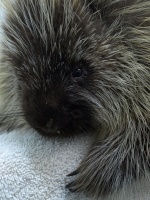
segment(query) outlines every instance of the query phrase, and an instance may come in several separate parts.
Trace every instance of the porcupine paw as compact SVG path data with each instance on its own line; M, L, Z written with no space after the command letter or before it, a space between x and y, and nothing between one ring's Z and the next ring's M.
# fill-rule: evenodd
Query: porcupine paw
M89 161L89 163L85 162L75 171L68 175L69 176L75 176L75 177L74 181L73 181L66 186L71 192L83 192L88 195L97 197L101 195L105 195L109 193L113 193L116 189L115 184L115 178L117 181L117 172L116 173L115 175L115 172L113 174L109 172L109 169L104 169L100 166L95 165ZM118 169L114 170L115 171L117 171L117 170ZM121 187L121 183L120 181L120 185Z
M90 196L94 196L94 195L98 196L103 194L104 195L107 193L108 189L108 185L106 185L104 186L102 181L100 179L99 181L101 175L97 168L96 170L93 165L91 169L89 166L82 164L77 170L68 175L69 176L75 176L74 180L67 185L66 187L72 192L83 192L88 195ZM98 193L100 194L97 194Z
M107 151L106 150L104 154L104 149L101 149L97 150L97 148L92 150L88 156L84 159L78 169L67 176L75 176L74 181L73 181L66 186L71 192L83 192L89 196L96 197L103 195L103 196L114 193L122 187L125 180L125 176L124 175L122 166L122 162L119 162L116 155L118 151L113 151L113 153L111 153Z

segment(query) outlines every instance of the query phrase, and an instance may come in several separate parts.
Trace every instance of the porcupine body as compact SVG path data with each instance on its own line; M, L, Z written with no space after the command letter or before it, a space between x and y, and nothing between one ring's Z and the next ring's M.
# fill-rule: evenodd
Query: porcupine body
M148 174L150 169L150 91L149 87L150 83L150 0L96 0L92 1L78 0L42 0L26 0L22 1L16 0L16 3L7 5L7 17L6 22L3 27L4 31L4 43L1 52L0 77L0 115L2 127L14 128L29 124L32 127L41 133L47 135L58 134L62 135L76 133L81 131L86 132L91 132L96 139L91 149L76 171L70 175L76 175L75 180L67 186L72 191L82 191L88 194L96 197L108 193L112 193Z

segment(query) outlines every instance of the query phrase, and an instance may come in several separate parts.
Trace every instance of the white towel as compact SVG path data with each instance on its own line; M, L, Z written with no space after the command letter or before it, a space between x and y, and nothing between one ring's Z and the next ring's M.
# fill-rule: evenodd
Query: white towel
M30 132L26 132L22 133L19 131L14 131L10 133L4 133L0 135L0 200L90 200L93 198L88 198L83 195L79 193L72 193L65 189L65 185L73 178L66 177L66 175L76 169L76 168L86 153L90 145L91 138L87 136L78 136L73 139L48 139L43 137L36 133ZM106 198L107 200L111 199L118 200L150 200L149 186L144 183L134 188L134 190L124 189L121 193L115 196Z
M88 137L77 137L73 139L50 139L44 138L38 134L32 132L22 133L14 131L15 132L1 134L0 137L0 200L29 200L27 199L39 200L89 200L86 197L76 193L72 193L65 189L65 185L71 179L65 176L74 170L80 162L83 156L86 152L89 141L90 141Z

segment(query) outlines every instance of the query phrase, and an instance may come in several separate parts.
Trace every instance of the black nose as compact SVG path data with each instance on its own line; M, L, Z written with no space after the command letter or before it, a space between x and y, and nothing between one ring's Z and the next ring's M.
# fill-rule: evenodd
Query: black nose
M55 126L54 119L51 118L48 122L47 121L46 128L48 128L53 129Z
M47 133L53 133L58 132L58 127L55 122L54 119L50 118L52 119L49 119L49 120L45 126L45 127L42 128L43 131Z

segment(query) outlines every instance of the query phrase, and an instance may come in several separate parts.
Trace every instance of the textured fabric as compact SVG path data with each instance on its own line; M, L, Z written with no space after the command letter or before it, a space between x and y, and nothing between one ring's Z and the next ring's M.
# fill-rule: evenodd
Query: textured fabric
M40 136L40 135L32 133L26 133L22 134L20 133L13 132L11 133L0 134L0 200L14 200L19 199L23 200L27 199L40 200L60 200L64 199L71 200L77 200L81 199L86 200L86 198L74 193L74 194L65 189L65 186L70 179L69 176L67 179L66 175L73 171L76 167L85 153L87 148L88 138L75 138L71 140L67 139L53 139L49 140Z
M90 146L91 140L88 136L79 136L75 138L71 139L50 139L44 138L38 134L28 131L24 133L20 131L16 132L6 133L1 132L0 137L0 200L90 200L93 198L88 198L82 194L76 193L72 193L65 189L65 185L73 178L66 177L66 175L76 169L82 159L87 152ZM132 188L125 188L121 193L101 200L108 200L112 199L117 200L150 200L149 184L143 181L142 183ZM0 24L3 19L4 15L0 8Z
M65 189L65 185L73 178L66 177L66 175L76 169L81 160L86 153L91 140L91 138L83 136L77 137L73 139L48 139L43 137L36 133L22 133L18 132L5 133L0 135L0 200L68 200L90 200L93 198L88 198L81 194L76 193L72 193ZM120 200L150 200L149 184L144 183L143 184L129 189L124 189L121 193L113 197L109 197L104 200L111 200L109 199Z

